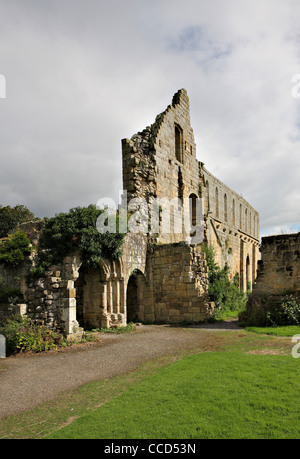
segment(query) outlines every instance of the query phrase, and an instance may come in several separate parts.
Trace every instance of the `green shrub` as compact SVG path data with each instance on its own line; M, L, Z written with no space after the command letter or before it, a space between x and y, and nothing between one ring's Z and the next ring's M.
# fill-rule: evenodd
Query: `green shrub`
M290 294L275 296L270 295L269 297L257 298L250 297L245 310L240 316L240 320L243 324L248 326L273 327L292 325L300 326L300 302L296 295Z
M228 311L240 311L245 308L247 297L239 288L239 277L236 273L232 282L229 278L229 268L226 266L222 269L216 264L214 251L213 247L203 243L203 250L206 255L206 259L208 268L208 278L209 282L208 293L211 301L215 302L216 308L214 312L214 316L217 317Z
M43 325L34 324L29 318L20 316L15 316L6 320L0 327L0 333L6 337L7 354L30 351L35 352L40 352L55 348L62 343L62 336L57 332L49 330Z
M17 205L13 208L9 206L2 207L0 204L0 238L5 237L21 223L31 221L36 219L33 213L23 205Z
M21 295L21 293L19 289L15 288L11 288L5 287L0 283L0 303L10 303L14 302L15 299L20 297Z
M31 251L30 245L31 245L30 241L26 234L20 231L18 231L12 235L0 245L0 263L4 264L5 266L14 268L18 266L30 255Z
M39 250L35 261L37 265L30 272L28 281L41 277L43 273L49 266L58 264L62 262L65 256L75 249L79 250L83 265L93 267L98 266L101 258L118 259L121 254L121 248L125 235L118 232L100 234L96 227L96 222L98 217L103 211L96 208L95 204L87 207L79 207L71 209L68 213L60 213L51 218L45 218L44 227L39 242Z

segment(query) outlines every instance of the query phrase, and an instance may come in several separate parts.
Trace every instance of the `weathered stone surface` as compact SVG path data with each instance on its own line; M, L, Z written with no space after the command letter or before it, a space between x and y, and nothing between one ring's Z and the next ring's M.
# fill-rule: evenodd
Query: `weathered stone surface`
M299 260L300 246L300 233L295 234L287 234L265 237L262 238L261 253L262 258L258 266L258 274L253 293L255 297L266 295L276 295L281 294L285 291L300 291L300 264Z

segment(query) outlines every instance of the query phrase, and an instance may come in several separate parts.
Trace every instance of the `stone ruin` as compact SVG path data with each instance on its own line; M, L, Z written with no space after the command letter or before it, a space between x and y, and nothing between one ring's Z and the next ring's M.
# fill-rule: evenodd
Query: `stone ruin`
M208 271L205 257L200 243L193 243L193 234L185 227L181 226L177 211L172 208L170 218L170 231L145 234L127 233L122 248L122 255L117 261L103 259L96 270L83 267L78 252L70 253L61 265L51 266L42 278L28 285L24 282L28 267L24 266L17 272L11 272L0 265L0 275L8 285L17 282L24 296L22 305L15 305L14 309L37 321L45 323L49 328L59 327L71 335L81 328L94 328L124 325L132 321L174 323L206 321L211 315L214 307L208 297ZM155 199L182 200L187 197L191 203L190 218L194 228L200 227L203 232L203 240L214 247L219 267L228 266L231 279L238 272L240 280L240 288L245 291L254 285L259 257L259 214L241 195L235 192L210 173L196 157L196 146L190 119L189 99L185 89L181 89L174 96L172 102L165 111L158 115L152 125L128 139L122 139L123 177L123 186L128 202L134 198L144 198L148 203ZM203 204L203 218L197 220L194 204L198 198Z

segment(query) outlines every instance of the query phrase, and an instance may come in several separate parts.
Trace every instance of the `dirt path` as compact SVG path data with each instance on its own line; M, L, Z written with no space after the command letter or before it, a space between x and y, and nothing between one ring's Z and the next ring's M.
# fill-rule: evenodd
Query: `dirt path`
M70 389L74 389L87 382L109 378L122 374L135 369L146 361L159 357L176 354L197 348L205 350L217 347L221 337L217 330L228 329L239 329L235 323L188 328L183 328L167 326L143 326L137 327L137 332L120 335L102 334L100 342L77 346L60 351L56 351L32 355L11 357L1 360L0 383L0 418L33 408L41 403L53 399L62 392Z

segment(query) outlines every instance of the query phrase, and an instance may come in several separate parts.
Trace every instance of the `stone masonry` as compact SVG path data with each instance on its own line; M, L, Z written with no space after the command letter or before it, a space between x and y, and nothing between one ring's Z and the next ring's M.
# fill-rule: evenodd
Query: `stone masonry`
M97 269L88 269L83 266L78 253L69 254L61 265L49 267L44 277L23 288L24 300L23 309L30 318L44 323L51 328L60 327L69 335L81 328L93 328L123 325L131 321L175 323L188 322L196 323L208 319L212 314L214 305L208 299L208 277L206 261L201 245L202 241L214 246L217 262L221 268L228 265L231 277L239 273L241 290L251 289L255 282L257 265L259 257L259 216L256 210L242 197L212 175L196 157L196 146L190 118L189 98L185 89L181 89L173 97L172 102L165 111L158 115L153 124L130 138L122 140L123 181L124 199L129 206L133 198L143 199L147 204L147 222L152 222L155 216L153 204L159 202L159 213L167 200L170 204L169 222L162 222L158 213L158 227L149 227L147 234L129 232L124 239L120 260L102 260ZM201 219L196 211L197 201L201 202L202 210ZM197 231L204 236L196 244L194 235ZM298 282L297 273L293 270L294 282ZM186 225L183 218L186 214L190 223Z
M300 292L300 233L295 234L285 234L273 236L263 237L261 247L261 261L259 261L257 281L252 294L256 297L267 295L280 295L287 291L294 292Z

